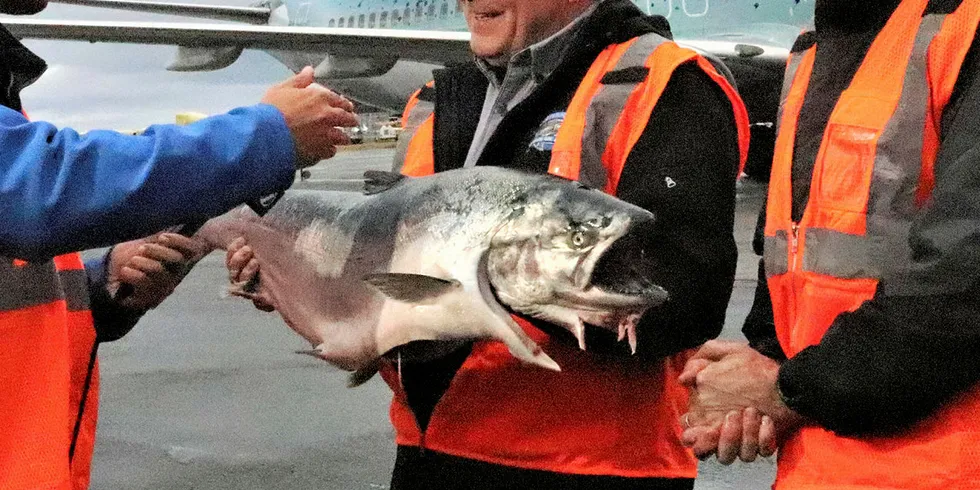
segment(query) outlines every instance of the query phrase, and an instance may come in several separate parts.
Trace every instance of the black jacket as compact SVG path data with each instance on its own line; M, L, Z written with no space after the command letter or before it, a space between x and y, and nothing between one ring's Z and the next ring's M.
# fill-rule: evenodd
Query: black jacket
M975 39L951 100L942 117L940 153L935 167L936 185L932 200L916 217L910 238L916 268L910 280L882 280L875 297L853 313L839 316L819 345L807 349L782 365L778 384L793 409L839 434L877 434L903 429L934 412L940 405L980 379L980 365L975 358L980 346L980 124L980 86L976 82L980 47ZM900 2L896 0L879 0L855 3L842 0L820 0L816 7L816 31L802 35L794 49L800 51L818 43L812 80L802 110L794 156L793 217L801 217L809 194L809 185L797 185L798 177L812 174L820 141L835 103L856 72L876 35ZM775 357L783 356L776 343L768 294L762 293L743 331L753 344ZM932 0L926 13L952 13L962 0Z
M671 293L671 301L657 310L648 312L638 329L640 355L657 359L697 345L720 334L733 284L737 255L733 234L736 177L739 154L733 107L721 89L695 65L679 67L663 94L646 129L629 156L620 183L618 197L655 212L659 223L647 249L656 250L655 280ZM585 22L556 70L534 92L506 115L479 158L478 165L495 165L545 174L551 154L530 147L531 140L542 121L550 114L565 109L592 62L605 47L652 31L670 37L665 20L645 16L629 0L609 0L603 2ZM424 92L422 96L435 102L434 153L437 172L462 167L474 137L488 85L485 75L472 63L435 72L435 89ZM402 367L402 381L409 403L424 429L433 408L468 353L463 352L434 363ZM627 347L608 334L589 331L589 355L630 355ZM393 488L413 488L420 471L414 463L396 466ZM403 462L418 456L413 448L399 448L399 461ZM544 327L552 334L574 341L566 331ZM474 472L440 471L460 477ZM604 488L617 488L615 481L603 481ZM668 179L678 184L668 188Z

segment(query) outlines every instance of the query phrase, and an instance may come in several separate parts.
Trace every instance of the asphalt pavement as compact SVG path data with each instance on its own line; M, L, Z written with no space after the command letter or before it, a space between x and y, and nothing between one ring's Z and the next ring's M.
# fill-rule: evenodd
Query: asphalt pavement
M314 359L293 353L309 346L287 328L277 314L256 311L249 302L225 294L226 276L222 254L212 254L204 259L165 303L147 315L130 335L100 348L102 379L98 439L93 466L92 489L304 490L308 489L353 490L387 489L394 458L393 435L386 415L391 393L378 378L357 389L346 389L347 374ZM741 194L736 223L740 257L735 289L723 337L740 338L739 328L752 301L757 261L750 251L751 235L763 189L749 184ZM365 169L389 169L393 150L375 149L346 152L311 169L310 179L296 185L304 188L351 187ZM696 488L700 490L765 489L772 481L775 461L765 460L751 465L738 463L728 468L705 461Z

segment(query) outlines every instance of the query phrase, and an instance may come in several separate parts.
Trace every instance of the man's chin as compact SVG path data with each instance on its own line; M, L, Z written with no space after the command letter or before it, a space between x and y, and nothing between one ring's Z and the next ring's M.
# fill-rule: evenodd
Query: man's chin
M48 3L47 0L0 0L0 13L14 15L29 15L38 13L45 9Z
M471 43L470 47L475 57L481 59L494 66L505 66L509 60L509 56L504 52L505 50L497 47L483 46Z

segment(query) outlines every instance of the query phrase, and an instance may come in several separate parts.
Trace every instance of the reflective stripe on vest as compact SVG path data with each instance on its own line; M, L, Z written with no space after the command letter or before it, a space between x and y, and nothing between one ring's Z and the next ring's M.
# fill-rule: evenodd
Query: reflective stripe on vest
M682 353L658 362L583 356L576 346L552 339L523 318L514 317L528 335L562 366L561 374L525 366L515 359L501 342L477 341L434 411L424 438L424 447L438 452L511 467L574 474L638 477L694 478L698 461L680 443L679 416L686 410L687 392L676 380L690 354ZM569 107L553 147L550 173L615 193L623 164L677 66L692 60L722 86L731 99L744 156L747 150L748 122L742 102L723 77L697 55L653 34L606 49L594 62ZM410 147L418 143L417 160L407 159L401 168L404 175L431 175L432 134L423 130L425 123L433 123L431 102L413 103L405 120L416 123ZM422 445L423 439L394 369L388 366L381 373L395 393L390 412L398 445ZM601 83L607 72L646 68L646 79L623 83Z
M82 262L79 254L68 254L40 264L0 258L0 326L5 342L0 354L0 417L3 434L0 441L0 489L24 489L47 488L80 490L88 487L90 463L94 446L94 434L96 422L97 372L92 374L88 391L84 389L96 333L88 308L88 288ZM68 457L73 438L75 447L74 457Z
M748 155L750 131L747 110L735 90L710 62L691 50L683 48L655 34L649 34L623 44L610 46L601 53L579 87L568 108L553 149L549 173L577 180L615 195L626 160L645 129L656 105L675 70L684 63L695 62L724 92L732 104L736 122L740 155L739 174L743 169ZM649 71L644 83L606 85L601 82L604 73L621 70L641 66Z
M980 2L964 1L954 14L923 16L929 0L904 0L873 43L849 87L842 94L828 122L814 168L808 205L799 224L792 221L792 181L793 153L800 115L819 45L792 56L787 67L767 209L765 261L778 337L785 352L791 357L819 341L839 314L854 310L874 295L879 281L912 265L908 238L912 219L933 190L933 169L940 142L938 125L980 21ZM927 488L932 489L980 488L980 463L970 453L980 442L980 390L974 389L899 437L867 439L840 438L820 428L808 427L795 434L781 447L776 488L799 489Z

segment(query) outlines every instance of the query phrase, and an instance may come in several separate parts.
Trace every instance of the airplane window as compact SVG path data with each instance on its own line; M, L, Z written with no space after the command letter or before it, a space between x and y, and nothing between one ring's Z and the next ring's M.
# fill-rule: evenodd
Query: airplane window
M331 19L328 23L328 27L335 27L336 23L336 21L335 19Z
M391 21L393 26L397 24L401 20L399 14L398 10L393 10L391 13Z
M354 16L350 16L348 20L348 27L353 28L355 25L355 18Z
M381 28L387 28L388 13L387 11L380 13L380 18L379 22Z
M449 8L448 2L444 1L441 7L440 12L440 17L444 18L448 16Z
M427 16L431 18L435 16L436 12L436 8L435 3L433 3L429 5L427 12Z
M338 27L343 28L345 25L345 20L344 18L340 18L337 23Z
M404 11L404 15L402 19L404 21L409 24L411 23L411 9L407 6Z
M365 15L363 14L361 14L358 19L358 27L360 28L364 28L365 26Z
M423 14L423 7L420 1L416 6L415 13L416 20L420 20Z
M376 24L376 14L372 12L369 16L368 21L368 27L371 28L375 28Z

